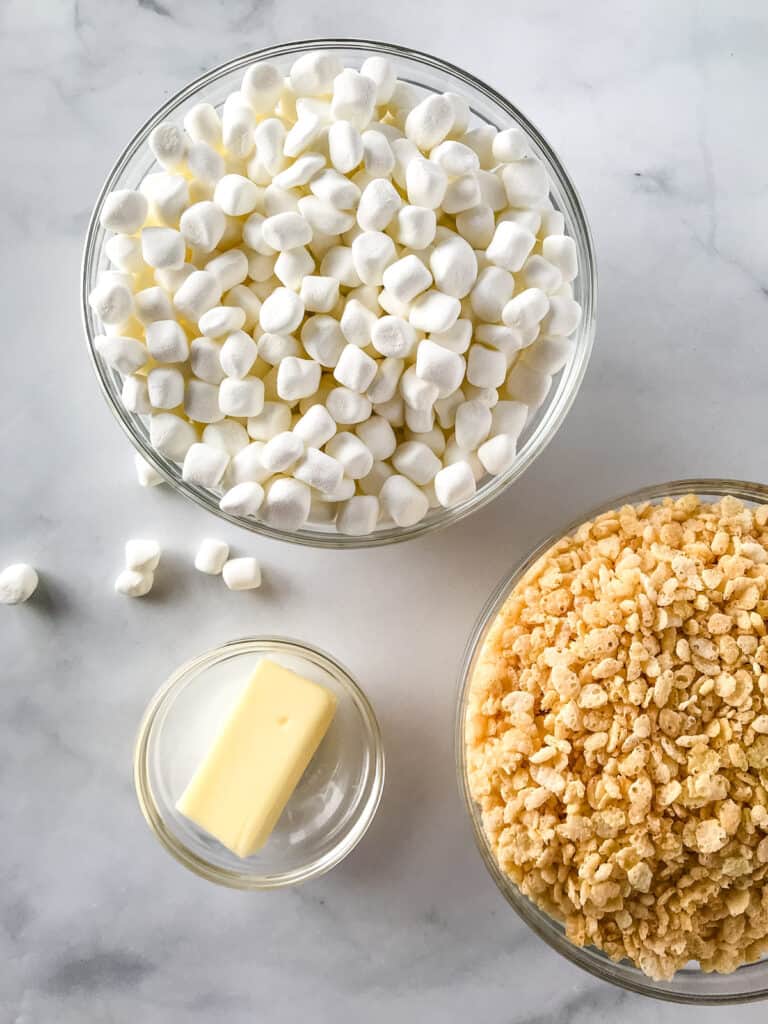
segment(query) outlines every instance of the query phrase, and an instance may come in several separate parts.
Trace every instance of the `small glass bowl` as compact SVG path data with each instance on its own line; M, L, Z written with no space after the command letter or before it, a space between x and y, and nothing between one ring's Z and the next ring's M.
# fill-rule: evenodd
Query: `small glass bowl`
M500 869L483 829L480 811L471 796L467 772L465 744L465 722L471 679L487 633L504 602L526 573L555 542L601 514L628 504L657 503L665 497L695 494L705 500L716 500L729 494L751 505L768 504L768 486L744 481L717 479L689 479L646 487L603 503L545 540L499 584L479 616L466 647L460 674L460 686L455 728L455 751L459 785L471 821L476 843L486 867L501 893L524 922L543 940L573 963L596 977L633 992L671 1002L698 1004L720 1004L750 1002L768 997L768 958L741 967L731 974L706 973L693 964L678 972L671 981L654 981L627 960L615 962L594 946L578 947L568 939L561 924L528 899Z
M596 273L592 239L580 198L558 157L535 126L503 96L471 74L433 56L387 43L350 39L318 39L288 43L249 53L211 70L181 90L153 114L129 142L109 174L95 204L85 242L81 282L83 320L92 361L103 392L111 410L137 450L173 488L216 515L249 530L286 541L318 547L343 548L379 546L409 539L457 522L496 497L529 467L553 438L577 394L588 363L595 333ZM345 63L359 67L368 56L383 55L390 60L399 78L409 82L424 93L454 91L469 100L474 124L489 123L499 128L519 125L529 137L532 150L546 166L550 182L550 199L565 217L566 231L575 241L580 272L573 283L575 300L582 306L582 319L574 335L574 350L567 364L557 376L547 398L528 423L520 439L517 457L506 473L487 479L470 499L451 509L433 508L420 523L408 528L384 527L365 537L346 536L325 525L311 522L296 532L281 531L250 517L237 516L221 511L216 493L183 481L179 465L163 457L150 445L146 419L127 411L121 401L121 376L107 366L94 351L94 338L99 334L98 321L86 301L101 271L109 267L104 248L107 235L98 222L105 195L116 189L136 189L147 174L157 168L146 141L154 126L167 120L181 125L184 113L194 102L207 101L220 108L228 93L238 88L244 69L257 60L270 60L286 72L298 54L318 50L334 50Z
M338 864L364 836L378 808L384 781L384 757L380 731L372 706L350 674L330 656L304 643L279 637L237 639L200 655L178 668L150 702L140 726L134 757L134 780L141 811L162 845L187 868L212 882L244 890L279 888L315 878ZM257 665L265 656L334 692L338 702L335 716L322 742L287 805L266 845L251 857L242 860L180 813L175 805Z

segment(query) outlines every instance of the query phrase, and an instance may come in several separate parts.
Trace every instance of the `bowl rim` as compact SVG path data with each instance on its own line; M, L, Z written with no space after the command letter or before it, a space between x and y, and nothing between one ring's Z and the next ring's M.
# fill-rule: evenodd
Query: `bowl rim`
M692 977L710 979L713 986L721 979L730 979L768 968L768 960L743 965L730 974L708 973L685 969L678 971L671 981L654 981L628 961L614 962L606 954L592 946L579 947L567 939L561 925L520 892L515 885L500 869L483 830L477 806L470 793L466 764L465 727L467 704L474 667L486 635L503 603L525 574L552 545L599 515L628 504L652 503L665 498L695 494L703 498L731 496L753 503L768 504L768 485L747 481L722 478L690 478L649 485L599 503L549 535L528 554L522 557L494 588L473 625L461 660L453 738L458 787L472 830L475 844L488 871L500 892L520 918L555 951L586 972L625 990L663 1001L682 1004L719 1005L755 1002L768 997L768 974L760 987L740 992L698 992L685 980Z
M593 239L581 197L554 149L530 120L502 94L472 74L450 62L418 50L391 43L360 38L315 38L288 42L252 51L213 67L177 91L139 127L113 164L97 197L88 224L80 267L81 289L81 316L92 365L109 408L137 451L171 487L215 515L239 527L264 536L304 546L344 549L378 547L407 540L448 527L488 504L522 475L555 437L577 395L589 361L595 337L598 282ZM457 78L484 96L504 114L524 128L546 165L548 174L563 197L571 234L579 249L579 278L582 282L582 318L575 337L575 349L542 416L511 467L505 473L489 479L473 496L454 508L442 509L411 527L388 527L362 537L308 529L288 533L255 519L233 515L221 510L209 491L181 480L178 465L156 452L136 426L136 416L124 409L109 384L120 377L97 358L94 345L96 333L92 311L88 304L89 278L96 255L101 252L99 216L106 195L113 189L152 129L180 106L217 79L256 61L320 50L357 50L363 55L382 54L423 65Z
M235 638L190 658L175 669L150 699L142 716L135 740L133 758L133 776L135 792L141 812L158 841L176 860L193 873L211 882L242 891L261 891L288 887L322 876L347 857L363 838L375 818L382 796L386 773L386 762L380 725L371 702L350 672L335 658L314 644L282 636L262 635ZM285 653L309 660L325 670L347 691L361 715L366 732L370 765L364 781L365 794L357 817L334 848L321 858L293 870L266 875L257 875L216 866L194 852L166 826L154 795L148 769L148 756L153 726L159 714L176 695L177 691L202 671L224 659L242 653Z

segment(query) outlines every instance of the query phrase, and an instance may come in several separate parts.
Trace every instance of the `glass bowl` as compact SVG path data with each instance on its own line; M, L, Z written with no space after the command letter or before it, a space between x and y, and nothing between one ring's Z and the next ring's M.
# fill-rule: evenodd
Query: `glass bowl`
M321 547L358 547L388 544L427 533L457 521L491 501L524 472L555 435L575 397L586 369L595 332L596 275L593 246L586 217L576 190L556 154L531 122L503 96L471 74L435 57L389 44L362 40L320 39L289 43L246 54L216 68L186 86L153 114L131 139L110 172L97 199L88 228L82 267L82 313L89 349L101 388L116 418L140 454L178 491L214 514L254 532L297 543ZM86 300L100 272L109 265L104 250L106 235L98 222L105 195L118 188L134 189L156 165L146 143L150 132L160 121L181 123L185 110L194 103L205 100L220 108L227 94L238 87L245 67L257 60L271 60L286 72L297 55L320 48L334 50L346 64L358 66L370 55L385 55L392 63L398 76L426 93L452 91L463 94L470 102L474 124L490 123L500 128L518 125L528 134L533 151L544 162L550 179L552 204L564 214L567 233L576 240L580 272L574 283L574 297L583 308L582 320L574 336L574 351L550 390L549 395L522 433L516 460L504 474L485 480L473 497L452 509L432 509L420 523L408 528L386 527L364 537L344 536L321 524L308 525L296 532L281 531L254 519L223 513L213 492L183 481L179 466L160 455L150 446L147 426L141 417L125 410L120 399L121 377L98 357L93 347L99 324Z
M678 972L671 981L654 981L628 961L614 962L606 954L592 946L578 947L567 938L562 925L527 898L500 869L483 829L480 812L471 795L468 782L464 739L466 714L471 678L486 635L504 601L526 573L555 542L601 514L626 504L655 503L668 496L680 496L693 493L706 500L731 495L749 504L768 504L768 486L744 481L716 479L691 479L650 486L603 503L577 519L544 541L499 584L481 613L469 639L461 666L459 695L455 727L455 751L459 785L472 825L475 841L487 869L502 894L516 912L534 932L560 954L589 973L624 989L670 1002L700 1004L718 1004L748 1002L768 997L768 959L742 966L730 974L705 973L693 964Z
M192 659L177 669L149 703L140 727L134 755L134 780L141 811L161 844L188 869L211 881L237 889L252 890L279 888L314 878L333 868L355 847L367 830L377 810L384 782L384 756L380 732L373 708L351 675L330 656L302 642L267 636L234 640ZM259 662L265 656L332 691L338 700L333 721L264 848L242 860L180 813L175 804Z

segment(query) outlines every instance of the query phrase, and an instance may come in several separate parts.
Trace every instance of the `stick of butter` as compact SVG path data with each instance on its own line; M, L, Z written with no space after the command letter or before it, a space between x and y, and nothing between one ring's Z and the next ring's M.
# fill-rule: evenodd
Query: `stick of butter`
M247 857L263 846L277 822L287 802L318 747L334 716L337 700L331 692L268 660L263 660L176 805L178 810L241 858Z

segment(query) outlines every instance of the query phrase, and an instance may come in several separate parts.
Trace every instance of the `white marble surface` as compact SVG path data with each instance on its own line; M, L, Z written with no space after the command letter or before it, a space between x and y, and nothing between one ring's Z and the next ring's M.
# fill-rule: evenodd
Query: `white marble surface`
M691 475L766 478L765 399L768 274L765 109L768 15L762 2L513 3L488 0L469 10L454 1L423 10L409 1L277 4L269 0L5 0L0 9L0 92L4 97L0 216L3 318L0 563L26 559L40 567L44 582L34 603L0 613L0 880L0 1020L22 1024L228 1024L359 1021L623 1021L764 1020L764 1005L717 1012L655 1004L585 977L528 933L499 897L476 853L455 786L452 738L457 664L474 618L500 575L540 538L597 501L648 482ZM597 346L582 392L556 440L512 492L461 525L431 538L372 553L317 552L269 543L219 525L163 488L145 493L134 482L130 448L105 407L86 356L77 308L80 249L92 200L122 143L160 101L198 73L240 52L287 39L336 34L382 38L435 52L479 75L515 100L554 144L581 190L595 234L601 280ZM331 647L359 676L376 704L386 739L389 775L381 810L364 843L331 875L293 891L249 896L219 889L185 873L160 849L138 814L130 777L131 745L142 706L180 660L232 636L274 630ZM236 595L189 569L197 539L213 531L262 559L268 584L261 593ZM157 535L168 550L154 595L140 603L116 597L110 590L126 536Z

